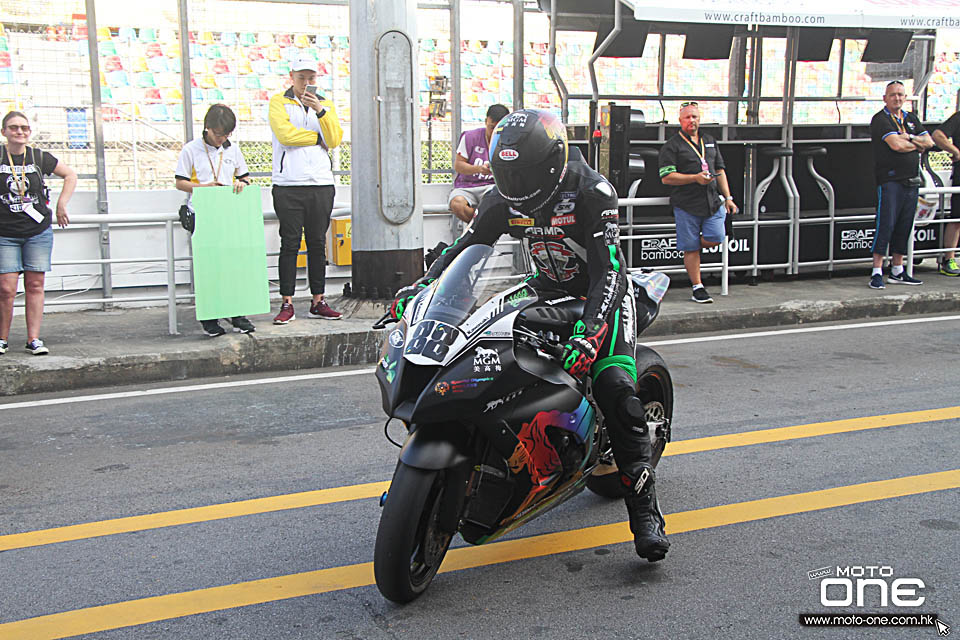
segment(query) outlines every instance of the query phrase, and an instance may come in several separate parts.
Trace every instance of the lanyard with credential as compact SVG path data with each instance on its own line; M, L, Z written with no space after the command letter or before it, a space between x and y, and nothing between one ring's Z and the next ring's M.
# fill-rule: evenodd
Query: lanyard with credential
M26 174L26 150L24 150L23 159L20 176L15 170L15 164L12 156L9 152L8 148L5 145L4 149L5 155L9 162L11 169L11 173L14 179L17 189L21 198L23 198L27 191L29 184Z
M684 140L694 151L701 160L701 167L702 171L708 171L709 167L705 158L704 144L701 136L698 137L699 149L682 133L680 135Z
M212 159L204 141L204 146L210 167L214 177L214 182L220 184L219 179L219 174L222 167L223 153L222 148L220 151L218 166L216 170L214 170Z
M899 133L906 133L905 123L905 116L903 116L903 119L897 119L888 109L887 112L891 119L894 123Z

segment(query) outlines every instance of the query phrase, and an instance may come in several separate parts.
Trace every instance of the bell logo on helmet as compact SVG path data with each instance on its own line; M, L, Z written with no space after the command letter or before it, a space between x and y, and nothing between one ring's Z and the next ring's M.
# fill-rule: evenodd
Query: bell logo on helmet
M512 161L518 158L519 154L515 149L501 149L498 155L501 160L508 161Z

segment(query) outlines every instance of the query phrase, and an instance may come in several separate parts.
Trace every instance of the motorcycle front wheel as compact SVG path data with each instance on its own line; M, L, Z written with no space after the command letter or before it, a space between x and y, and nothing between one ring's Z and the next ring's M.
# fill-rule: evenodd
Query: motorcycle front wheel
M385 598L401 604L412 601L426 590L440 566L453 536L442 530L439 523L441 506L446 486L444 470L426 470L408 466L399 461L383 508L377 534L374 556L374 570L377 587Z

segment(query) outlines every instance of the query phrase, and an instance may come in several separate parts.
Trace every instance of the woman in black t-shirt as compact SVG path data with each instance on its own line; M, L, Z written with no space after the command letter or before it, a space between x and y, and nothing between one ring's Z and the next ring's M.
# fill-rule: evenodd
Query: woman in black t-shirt
M75 171L48 153L27 146L31 131L26 115L12 110L3 119L1 132L7 143L0 148L0 356L6 352L20 272L24 274L25 304L27 332L26 350L35 355L45 355L50 352L39 338L44 302L44 275L50 270L53 239L51 224L52 216L42 175L53 174L63 178L63 184L56 208L57 224L65 228L69 222L66 206L76 186L77 178Z

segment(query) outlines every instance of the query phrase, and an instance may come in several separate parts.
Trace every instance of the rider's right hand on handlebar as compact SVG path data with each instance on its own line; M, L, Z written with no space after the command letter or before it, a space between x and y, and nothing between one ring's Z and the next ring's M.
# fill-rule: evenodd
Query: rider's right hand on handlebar
M573 333L568 341L563 344L563 353L561 364L566 371L576 378L580 378L589 373L591 367L597 356L599 348L603 342L607 332L608 326L606 322L599 323L588 326L582 320L577 322Z

